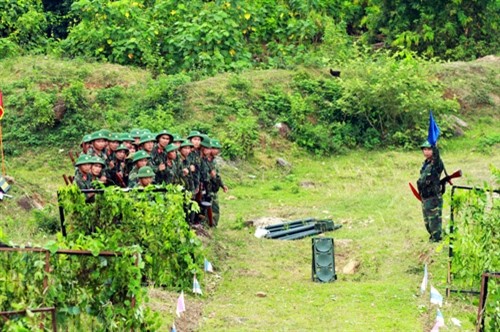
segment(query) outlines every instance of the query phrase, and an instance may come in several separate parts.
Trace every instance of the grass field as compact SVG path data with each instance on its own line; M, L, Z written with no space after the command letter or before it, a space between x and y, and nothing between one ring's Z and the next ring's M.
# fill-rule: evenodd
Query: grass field
M429 244L421 215L420 203L413 197L408 186L409 181L416 181L423 158L420 151L384 150L371 151L359 150L336 156L317 157L306 153L288 142L273 138L274 144L265 144L256 150L256 158L248 162L228 162L221 165L222 174L231 191L220 195L222 214L219 228L213 231L211 240L203 239L207 246L207 256L216 269L216 273L207 275L202 285L205 294L200 297L186 296L187 313L175 322L180 331L429 331L434 321L437 308L429 303L429 294L420 295L419 287L423 276L424 262L429 264L430 283L444 295L446 286L447 244ZM7 238L15 243L43 244L54 236L39 230L39 223L58 223L56 191L63 183L62 174L72 174L73 170L66 150L48 147L7 157L6 172L16 180L9 193L15 197L0 202L0 227ZM461 168L464 175L456 184L481 186L492 181L490 165L500 168L500 151L498 147L500 120L499 103L495 100L480 109L474 108L489 96L495 96L481 76L464 77L472 83L453 81L450 86L463 89L464 117L469 123L469 128L463 137L439 141L442 157L449 172ZM343 228L323 235L335 238L335 256L338 280L332 283L323 284L311 282L311 238L294 241L279 241L254 238L254 229L245 223L260 217L276 217L292 220L308 217L331 218ZM474 331L478 297L461 297L454 295L446 299L442 309L448 331ZM161 314L164 330L174 321L177 293L151 288L149 306ZM204 99L205 89L216 89L220 81L193 82L188 103L195 110ZM354 274L343 274L344 265L354 260L361 264ZM282 169L275 164L279 156L292 163L291 169ZM449 219L449 195L448 191L443 212L445 227ZM461 69L451 65L443 75L444 80L453 79L446 73ZM135 82L145 78L145 73L131 73ZM452 325L451 316L462 321L462 329ZM288 73L283 71L278 76L280 81L286 81ZM107 78L96 76L96 86ZM21 63L13 63L11 67L24 68ZM91 71L90 64L80 70Z
M269 330L416 331L430 329L437 310L429 304L429 294L420 297L419 288L423 275L424 262L429 263L430 282L444 294L446 283L446 250L441 250L443 245L429 244L422 220L420 206L409 190L408 181L416 179L422 158L419 151L411 152L355 152L345 156L316 160L312 158L298 158L293 160L293 173L285 176L276 169L266 174L267 179L245 180L235 184L232 193L238 199L225 201L223 222L217 231L217 239L224 239L224 258L219 264L222 281L210 296L204 312L201 330ZM343 225L341 229L325 235L334 238L337 244L335 249L338 280L330 284L318 284L311 282L311 240L285 241L258 239L253 237L253 229L236 230L239 218L250 219L262 216L280 217L292 220L306 217L331 218ZM456 184L479 184L491 180L488 175L488 164L500 165L500 155L497 151L486 157L476 153L450 152L443 148L443 157L449 170L462 169L465 175ZM442 311L451 330L449 319L454 316L462 321L464 330L473 330L476 308L468 298L464 301L452 297L447 299ZM342 268L351 258L360 261L360 269L353 275L342 274ZM315 183L312 188L301 188L300 183L305 181ZM444 212L445 225L449 215L449 205L445 203ZM260 290L268 295L262 299L255 295Z

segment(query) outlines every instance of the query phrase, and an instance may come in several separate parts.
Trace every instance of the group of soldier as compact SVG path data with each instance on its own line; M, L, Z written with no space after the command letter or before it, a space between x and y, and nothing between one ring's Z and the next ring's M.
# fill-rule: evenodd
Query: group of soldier
M146 129L134 129L129 133L114 133L103 129L84 136L81 142L81 152L75 163L75 171L74 182L82 189L95 189L96 181L106 185L116 185L124 188L145 187L154 184L176 184L181 185L201 204L210 206L210 226L216 226L219 219L219 207L217 194L220 189L227 193L228 188L224 184L215 163L215 159L220 153L222 147L219 141L197 131L191 131L186 139L165 129L157 133L153 133ZM190 223L199 222L199 218L189 217ZM88 200L93 199L93 193L87 193Z

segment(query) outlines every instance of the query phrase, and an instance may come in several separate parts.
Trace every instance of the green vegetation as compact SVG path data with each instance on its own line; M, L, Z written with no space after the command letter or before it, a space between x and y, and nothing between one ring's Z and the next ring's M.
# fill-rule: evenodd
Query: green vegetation
M86 198L74 184L59 191L59 205L65 209L67 236L69 241L76 240L83 234L89 234L89 237L100 241L100 250L111 249L138 245L144 250L143 254L145 267L142 273L150 282L160 286L183 289L191 285L193 275L200 275L203 262L201 250L201 242L185 221L184 208L192 205L190 197L183 194L180 187L167 186L165 193L156 193L151 190L125 192L117 187L106 188L102 194L97 194L93 204L85 204Z
M0 275L7 269L19 271L17 276L7 275L0 296L0 305L8 309L54 305L59 308L58 321L66 330L109 329L168 329L174 318L176 290L188 291L193 273L200 273L202 252L213 261L217 274L200 276L204 293L200 299L187 295L187 314L175 322L180 330L348 330L402 331L429 330L435 318L435 308L429 304L428 294L418 294L424 263L429 264L430 282L444 294L447 266L446 244L428 244L418 202L411 196L406 182L416 179L422 156L415 148L426 135L428 111L432 109L443 132L439 144L448 171L461 168L465 174L457 184L498 186L500 128L499 1L354 1L238 0L216 1L70 0L56 1L24 0L0 2L0 88L4 94L5 114L2 124L7 173L15 178L9 197L0 202L0 241L46 245L53 253L58 248L121 251L123 257L78 259L51 255L53 270L45 273L43 256L12 253L1 256ZM84 197L72 187L61 188L61 175L75 172L66 154L77 147L83 135L104 127L116 132L145 127L155 132L166 128L183 136L195 129L220 139L223 146L222 174L231 191L220 196L222 216L219 228L210 232L211 240L199 239L180 221L186 199L175 187L165 196L108 189L93 206L83 204ZM327 285L310 282L311 239L290 242L255 239L246 221L264 216L294 219L309 217L331 218L344 227L325 236L335 237L338 281ZM483 267L499 271L497 248L483 256L477 249L491 241L495 245L498 216L486 213L482 197L460 198L461 215L473 218L476 232L457 237L457 253L473 250L475 254L454 265L474 286ZM465 331L474 329L477 301L475 297L450 296L442 308L448 330L457 330L449 320L452 316L461 320ZM53 233L59 228L58 203L64 204L72 232L66 240ZM40 320L31 313L25 318L7 323L9 330L36 329ZM498 311L498 287L487 306L488 322L494 329ZM360 263L354 274L343 273L343 267L352 260ZM167 289L141 286L142 276ZM275 158L284 157L292 166L280 169ZM45 293L41 287L45 275L51 280ZM442 60L476 60L469 62L442 63ZM131 264L140 251L140 265ZM134 308L129 305L132 295L137 302Z
M99 72L92 70L93 64L66 61L60 62L52 58L22 58L3 60L0 71L6 109L14 115L5 118L4 140L15 144L6 144L6 155L18 155L28 147L54 145L68 148L76 145L83 135L103 127L118 131L130 130L134 127L145 127L157 132L164 126L185 135L193 128L217 136L223 141L225 157L250 159L258 142L259 131L269 132L277 122L284 122L290 129L289 138L308 150L317 154L339 153L355 147L375 148L382 146L411 147L419 143L426 130L428 109L434 110L445 136L453 136L454 124L448 116L457 112L462 102L471 107L481 104L495 96L493 87L500 86L495 63L481 62L461 67L465 70L481 70L490 80L468 88L469 80L456 89L445 86L439 79L450 80L463 77L462 73L414 58L398 61L381 52L377 57L361 56L342 64L342 78L333 78L322 70L309 68L295 71L267 71L243 73L239 75L226 75L215 84L208 81L192 82L190 77L184 74L163 75L153 78L145 72L105 64ZM466 94L458 89L465 89L473 94L483 93L481 98Z
M452 265L453 279L453 289L480 291L481 287L481 277L484 272L496 272L500 266L500 245L498 231L500 227L500 204L494 193L490 191L474 191L464 191L455 193L453 201L454 214L453 253ZM500 328L500 286L494 279L488 287L488 297L485 315L487 319L486 324L488 330L495 331ZM500 184L500 178L497 174L497 184ZM492 169L498 174L498 169Z
M83 330L91 328L117 330L133 328L144 330L157 328L157 319L151 311L142 304L146 298L146 291L141 285L141 271L145 265L141 259L141 249L137 246L112 248L116 254L109 257L97 256L102 250L110 248L99 241L81 234L73 241L60 237L55 241L48 242L46 247L50 252L48 259L45 253L27 251L21 252L2 252L0 256L0 274L2 278L0 293L0 305L3 309L18 310L57 307L57 324L59 328L70 328L74 330ZM26 316L6 322L2 329L8 331L43 331L40 321L47 327L51 326L51 315L29 312ZM87 248L91 249L93 257L74 256L56 253L59 248L68 249L76 249ZM5 241L4 235L0 233L0 240Z
M352 39L364 47L376 46L385 48L396 54L406 56L412 52L428 57L457 60L467 60L498 52L500 47L499 31L500 7L496 0L484 0L471 2L457 1L445 1L437 5L432 1L413 2L408 0L392 1L373 0L353 2L334 0L296 1L243 0L213 1L194 0L184 3L172 1L117 0L67 0L56 2L36 0L5 1L0 4L0 12L7 13L0 22L0 57L29 53L47 53L101 60L119 64L146 67L160 73L197 72L202 75L226 71L238 71L250 67L283 68L306 62L319 64L332 54L320 53L311 58L311 52L328 41L329 29L334 29L344 39ZM340 44L329 44L333 47Z

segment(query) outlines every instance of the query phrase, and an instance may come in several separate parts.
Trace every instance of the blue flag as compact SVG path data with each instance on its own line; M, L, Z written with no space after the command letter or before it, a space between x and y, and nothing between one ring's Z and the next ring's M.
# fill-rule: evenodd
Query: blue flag
M437 124L434 119L432 112L431 110L430 113L429 121L428 138L428 142L433 146L435 145L437 141L440 134L440 130Z

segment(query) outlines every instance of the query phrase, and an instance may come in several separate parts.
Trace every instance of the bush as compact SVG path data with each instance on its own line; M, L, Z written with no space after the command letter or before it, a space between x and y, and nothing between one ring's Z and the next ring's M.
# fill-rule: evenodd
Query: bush
M125 192L119 188L113 187L106 188L102 194L97 194L94 204L85 204L85 197L76 186L71 186L60 189L60 204L64 207L69 240L79 239L84 233L95 239L102 241L104 248L118 246L130 246L137 245L143 248L145 265L144 273L148 280L158 285L182 289L191 286L193 274L201 275L201 269L203 262L201 247L201 243L189 226L186 221L184 207L191 207L192 202L190 198L182 192L180 187L169 185L166 192L153 192L154 187L149 187L143 191L134 190L130 192Z

